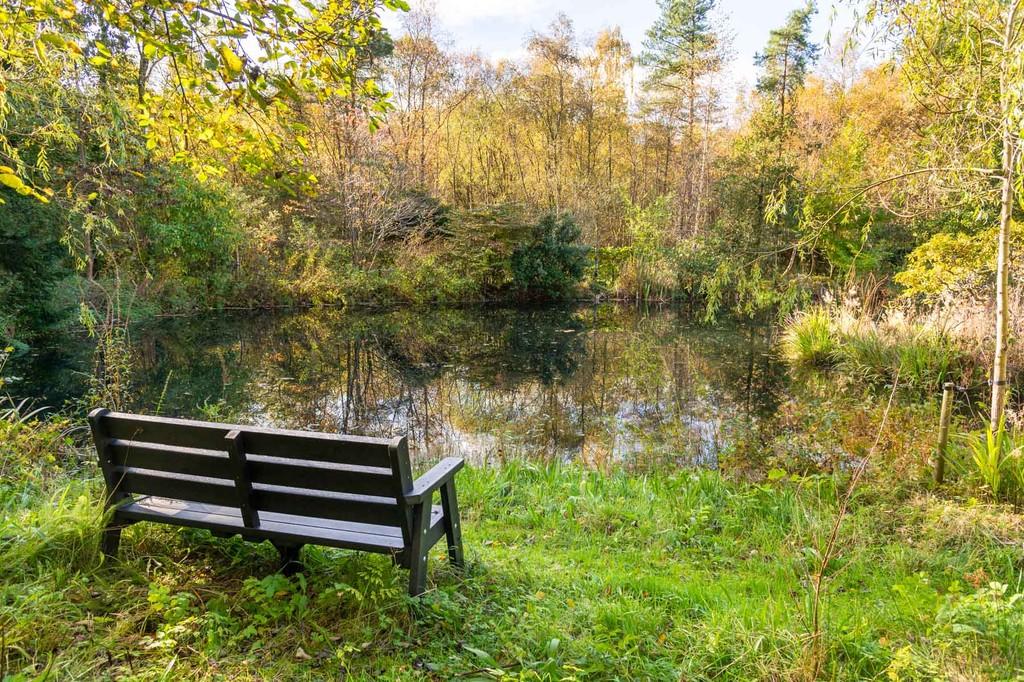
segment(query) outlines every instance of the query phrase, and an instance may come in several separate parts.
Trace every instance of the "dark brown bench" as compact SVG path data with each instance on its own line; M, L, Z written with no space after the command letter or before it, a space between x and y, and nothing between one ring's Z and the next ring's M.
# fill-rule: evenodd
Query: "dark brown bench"
M406 437L386 439L271 429L127 414L97 408L88 416L107 489L111 518L103 532L102 549L110 557L116 556L122 528L141 520L207 529L220 536L239 535L250 541L270 541L279 550L287 573L297 570L301 546L312 544L390 554L397 563L410 570L409 594L415 596L424 592L428 552L441 538L446 536L450 563L461 570L464 560L454 476L464 463L460 458L446 458L416 480L412 478ZM440 506L433 505L434 492L440 493Z

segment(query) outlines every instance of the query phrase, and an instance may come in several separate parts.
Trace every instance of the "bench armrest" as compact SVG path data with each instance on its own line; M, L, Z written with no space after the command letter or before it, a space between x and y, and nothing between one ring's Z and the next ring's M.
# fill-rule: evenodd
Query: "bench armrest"
M404 495L407 503L417 504L425 500L429 500L435 490L452 479L457 471L464 467L464 459L457 457L447 457L437 464L415 481L412 490Z

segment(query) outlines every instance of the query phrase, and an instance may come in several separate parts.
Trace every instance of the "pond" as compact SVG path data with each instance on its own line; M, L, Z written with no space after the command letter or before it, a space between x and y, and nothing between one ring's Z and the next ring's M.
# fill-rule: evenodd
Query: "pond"
M785 392L785 370L770 351L771 330L763 326L701 325L682 311L602 304L594 306L519 308L404 309L383 311L324 309L284 312L226 312L160 320L131 329L131 409L145 413L377 436L408 434L413 457L430 460L458 454L477 464L513 459L580 461L591 466L715 465L736 430L772 416ZM16 378L7 388L15 397L32 395L40 405L60 406L78 400L87 393L92 351L85 339L14 360L6 370Z

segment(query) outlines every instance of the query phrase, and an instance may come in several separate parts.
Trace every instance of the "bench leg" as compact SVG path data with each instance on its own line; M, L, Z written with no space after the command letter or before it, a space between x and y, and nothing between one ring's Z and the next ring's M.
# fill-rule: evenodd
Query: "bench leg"
M117 557L121 535L124 526L119 524L116 525L112 523L106 526L101 532L101 549L104 556L109 559L116 559Z
M460 519L454 480L452 480L442 486L440 490L444 519L449 561L453 567L462 570L465 566Z
M431 504L429 500L427 502L415 505L412 510L412 532L411 545L406 555L409 565L410 572L409 595L413 597L419 596L425 591L427 568L427 557L429 548L424 541L428 528L428 523L431 511Z
M278 550L282 565L279 571L284 575L290 577L301 571L303 566L300 560L300 551L303 545L287 545L275 542L272 542L273 546Z

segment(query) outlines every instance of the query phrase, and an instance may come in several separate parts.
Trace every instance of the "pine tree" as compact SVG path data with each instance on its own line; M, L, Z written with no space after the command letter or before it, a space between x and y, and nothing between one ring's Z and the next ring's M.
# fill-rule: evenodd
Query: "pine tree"
M685 104L684 116L689 138L693 138L698 118L697 106L704 77L719 70L723 62L722 41L713 24L711 14L718 0L658 0L661 15L647 32L640 63L651 70L644 87L650 92L675 95Z
M818 57L819 47L810 41L811 19L816 10L813 0L809 0L804 7L791 12L783 26L771 31L769 39L764 51L755 57L755 63L764 70L757 83L758 92L778 102L780 125L785 126L787 113L786 102L803 83L810 68Z
M700 152L700 125L709 123L709 114L714 107L714 97L707 78L720 70L724 60L724 42L711 17L718 0L657 0L661 13L647 35L639 62L650 70L644 84L649 106L655 110L665 131L665 145L663 167L663 191L668 191L675 122L681 120L685 131L685 142L683 146L683 167L676 220L677 228L688 226L695 232L703 222L702 200L707 188L707 164Z

